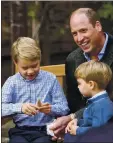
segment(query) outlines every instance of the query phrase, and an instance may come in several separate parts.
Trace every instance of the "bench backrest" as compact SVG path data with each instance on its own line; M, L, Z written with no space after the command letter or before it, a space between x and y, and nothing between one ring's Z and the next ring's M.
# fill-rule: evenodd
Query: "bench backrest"
M57 78L60 83L60 84L64 89L64 84L65 70L65 65L63 64L59 64L61 65L54 65L46 66L42 66L41 69L47 71L51 72L56 75Z

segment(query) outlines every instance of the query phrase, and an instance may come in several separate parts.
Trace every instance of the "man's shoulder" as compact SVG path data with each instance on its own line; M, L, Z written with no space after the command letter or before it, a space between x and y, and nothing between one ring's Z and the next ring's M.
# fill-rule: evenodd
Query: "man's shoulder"
M68 55L66 59L68 60L72 60L78 57L79 57L83 56L83 51L79 48L77 48L77 49L73 51Z
M107 32L109 39L113 39L113 34L112 36L109 32L108 34Z
M113 45L113 35L112 35L108 33L108 42L109 44ZM113 47L113 46L112 46L112 47Z
M104 62L110 66L112 65L113 61L113 36L107 33L108 35L108 42L107 43L105 52L103 57L102 62Z

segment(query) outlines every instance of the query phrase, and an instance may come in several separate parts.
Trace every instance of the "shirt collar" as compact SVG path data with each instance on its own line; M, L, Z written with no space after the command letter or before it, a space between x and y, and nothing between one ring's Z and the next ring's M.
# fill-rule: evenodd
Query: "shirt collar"
M92 97L89 99L93 99L103 94L106 94L107 93L105 89L104 91L102 91L96 94Z
M38 79L39 81L41 72L40 70L36 77L32 80L25 79L18 71L19 78L25 81L26 82L33 82L37 80Z
M87 103L88 106L90 104L101 99L103 99L107 97L108 97L108 93L105 91L101 91L103 92L100 92L91 98L88 99L86 103Z
M108 43L108 35L109 34L105 33L106 37L103 48L102 49L98 55L99 60L101 60L105 52L107 43ZM83 53L85 57L87 60L87 61L91 60L87 53L83 52L85 53Z

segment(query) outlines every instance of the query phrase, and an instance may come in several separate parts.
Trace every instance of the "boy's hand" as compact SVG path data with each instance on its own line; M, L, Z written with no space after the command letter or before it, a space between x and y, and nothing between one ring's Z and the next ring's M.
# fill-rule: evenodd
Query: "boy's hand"
M38 113L39 112L38 108L35 104L29 103L24 103L22 106L22 112L25 114L30 115L34 115Z
M74 129L76 125L77 127L77 119L72 119L74 120L70 121L65 129L65 133L70 132L68 133L73 132L70 130L73 130L74 133Z
M39 111L45 113L46 114L50 113L51 109L51 105L48 103L40 103L42 104L41 107L38 107Z
M46 114L50 113L51 109L51 105L48 103L43 103L39 100L38 99L37 106L40 112L42 112Z
M79 126L72 126L69 132L71 135L76 135L76 131Z
M42 105L41 101L39 99L36 104L37 104L38 107L41 107Z

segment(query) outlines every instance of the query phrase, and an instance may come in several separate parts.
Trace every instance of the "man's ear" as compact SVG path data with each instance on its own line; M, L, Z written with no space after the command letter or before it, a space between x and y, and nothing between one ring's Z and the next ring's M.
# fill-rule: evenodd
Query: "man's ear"
M97 31L101 32L102 30L102 26L100 22L98 21L96 21L95 27Z

